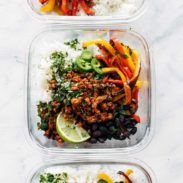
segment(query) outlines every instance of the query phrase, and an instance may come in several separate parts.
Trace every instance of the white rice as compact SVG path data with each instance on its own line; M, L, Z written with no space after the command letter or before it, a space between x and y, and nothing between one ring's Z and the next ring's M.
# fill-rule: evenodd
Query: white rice
M134 13L137 9L136 5L138 0L94 0L95 6L92 8L95 10L95 14L96 16L113 15L129 15Z

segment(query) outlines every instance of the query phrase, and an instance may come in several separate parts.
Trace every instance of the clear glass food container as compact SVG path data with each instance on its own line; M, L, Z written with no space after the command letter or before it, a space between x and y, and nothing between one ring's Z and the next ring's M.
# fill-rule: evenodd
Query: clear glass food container
M72 162L65 160L59 161L61 160L47 162L46 164L39 165L33 170L31 172L28 177L26 181L28 183L39 183L39 178L40 174L45 173L56 173L67 172L68 174L80 178L79 175L84 174L85 176L85 172L87 172L89 176L93 177L94 181L90 181L92 182L96 182L96 181L97 173L102 172L104 172L111 176L112 174L117 175L117 172L120 171L126 172L129 169L133 170L133 175L132 173L130 177L131 179L134 183L157 183L157 181L154 172L143 162L139 160L126 158L127 159L110 159L108 158L104 159L96 160L84 159L80 160L73 160L73 162ZM116 179L114 180L118 179L119 182L120 178L122 181L122 177L118 176L117 176L112 178ZM72 183L72 181L69 182Z
M74 25L72 24L85 25L100 25L111 24L124 23L128 23L133 21L140 17L147 9L150 3L150 0L130 0L129 4L134 7L131 9L129 9L128 4L124 5L124 9L119 11L119 13L117 13L109 15L99 16L101 15L93 16L85 16L87 15L81 16L60 16L55 13L41 13L40 11L41 3L37 0L27 0L27 2L28 8L27 8L31 15L39 20L44 21L44 23L52 23L67 24Z
M60 27L56 27L56 28L44 30L36 36L31 43L28 51L27 88L27 138L30 143L45 153L56 153L61 156L63 153L70 154L76 154L87 153L94 154L113 153L128 154L142 150L150 141L152 138L155 122L154 107L154 78L152 62L148 45L145 39L138 33L130 29L112 30L92 29L88 30L80 28L78 31L74 28L66 30ZM104 143L91 144L87 143L77 144L65 144L60 145L55 141L48 139L43 135L43 131L38 130L37 123L40 120L37 114L37 106L38 102L44 94L42 91L43 88L42 75L46 71L41 71L40 66L41 62L50 51L50 47L53 50L58 49L60 41L62 43L68 40L75 38L86 40L94 39L99 37L108 40L113 33L123 42L131 47L136 49L139 52L142 65L141 70L140 77L143 82L144 83L139 95L139 108L137 113L141 118L141 123L137 126L138 128L137 133L130 138L123 141L113 140L109 140Z

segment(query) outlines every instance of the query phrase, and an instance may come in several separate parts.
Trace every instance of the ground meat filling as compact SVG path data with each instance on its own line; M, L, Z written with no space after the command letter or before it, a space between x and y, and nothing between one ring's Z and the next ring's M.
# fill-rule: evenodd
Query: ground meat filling
M67 115L74 114L76 115L76 118L79 117L85 122L90 123L100 122L99 123L107 121L112 119L114 115L112 115L115 110L117 106L117 105L112 102L113 96L111 88L116 88L115 84L104 83L100 80L95 80L93 74L94 73L83 74L79 74L72 71L67 74L66 78L70 80L71 80L71 90L74 91L78 91L83 94L80 97L71 99L71 106L67 107L69 106L64 107L62 111Z

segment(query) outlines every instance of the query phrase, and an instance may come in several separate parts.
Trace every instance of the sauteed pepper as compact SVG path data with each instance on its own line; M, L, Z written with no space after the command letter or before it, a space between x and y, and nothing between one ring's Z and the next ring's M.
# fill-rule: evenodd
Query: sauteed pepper
M109 43L103 39L97 39L95 40L94 40L83 42L83 47L85 48L89 46L94 44L99 45L97 44L104 46L109 53L114 56L115 56L116 51L114 49L110 44L111 43Z
M95 13L93 10L88 7L85 1L86 0L80 0L81 6L83 10L84 10L87 15L94 15Z
M124 105L127 105L131 103L131 89L127 83L126 77L124 75L118 68L114 67L109 67L111 68L104 68L102 69L103 73L106 73L117 72L117 73L120 77L122 81L124 86L125 96L125 100Z
M55 0L49 0L47 4L46 5L41 7L40 10L42 12L49 12L53 11L55 4Z

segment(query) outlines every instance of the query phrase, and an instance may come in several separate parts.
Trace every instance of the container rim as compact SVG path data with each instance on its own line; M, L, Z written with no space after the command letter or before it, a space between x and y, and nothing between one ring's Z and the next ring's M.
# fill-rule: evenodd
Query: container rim
M142 0L142 2L140 6L137 10L136 12L131 15L125 16L116 15L108 16L69 16L65 17L65 16L52 15L42 14L38 12L35 11L32 3L31 0L26 0L26 8L29 14L33 17L40 21L46 21L43 23L64 24L68 24L83 25L87 26L94 25L102 25L109 24L113 25L117 23L130 23L136 20L144 14L148 8L151 2L151 0Z
M149 165L148 165L144 162L143 161L136 158L128 158L130 157L122 158L120 156L120 160L118 159L119 157L114 158L116 159L109 157L107 157L92 159L85 157L83 159L83 156L81 160L81 158L75 159L71 161L67 159L48 160L47 159L44 163L42 162L37 163L37 165L33 167L37 167L36 168L32 168L28 173L28 175L25 182L27 183L31 183L32 180L35 175L46 168L53 166L64 165L71 165L84 164L82 165L89 164L89 165L96 164L113 164L111 163L118 164L126 164L135 166L140 168L140 170L144 172L147 177L149 178L150 182L151 183L157 183L157 179L155 174L153 170L151 169Z
M148 45L144 37L131 28L127 28L123 29L118 27L118 30L114 29L109 29L107 30L123 31L129 31L134 34L139 38L140 38L144 45L145 45L148 57L147 59L149 60L151 73L149 75L151 81L150 92L150 97L151 99L149 103L150 107L151 120L149 128L147 128L146 133L143 139L135 145L129 147L119 148L102 148L104 149L98 148L93 148L89 149L81 148L77 149L71 148L66 149L62 148L47 148L43 146L36 141L35 140L33 136L29 130L29 119L28 104L29 98L28 100L29 92L28 87L29 63L29 55L31 47L35 40L41 35L45 32L49 31L50 30L54 31L59 30L72 30L72 28L68 28L66 29L61 26L57 26L51 29L45 28L35 35L31 42L29 44L26 54L25 80L25 109L26 107L25 114L25 119L26 121L24 131L26 140L32 147L36 149L40 152L46 155L59 155L57 156L65 155L69 155L67 156L78 154L85 154L90 155L95 154L99 155L104 153L107 154L116 153L114 154L126 155L133 154L138 152L141 151L148 146L152 139L154 134L155 128L155 94L156 96L155 89L155 82L154 65L152 61L152 55ZM92 27L90 29L82 27L74 27L78 29L73 29L76 30L96 30L94 29L96 28ZM102 28L98 30L105 30L107 29Z

